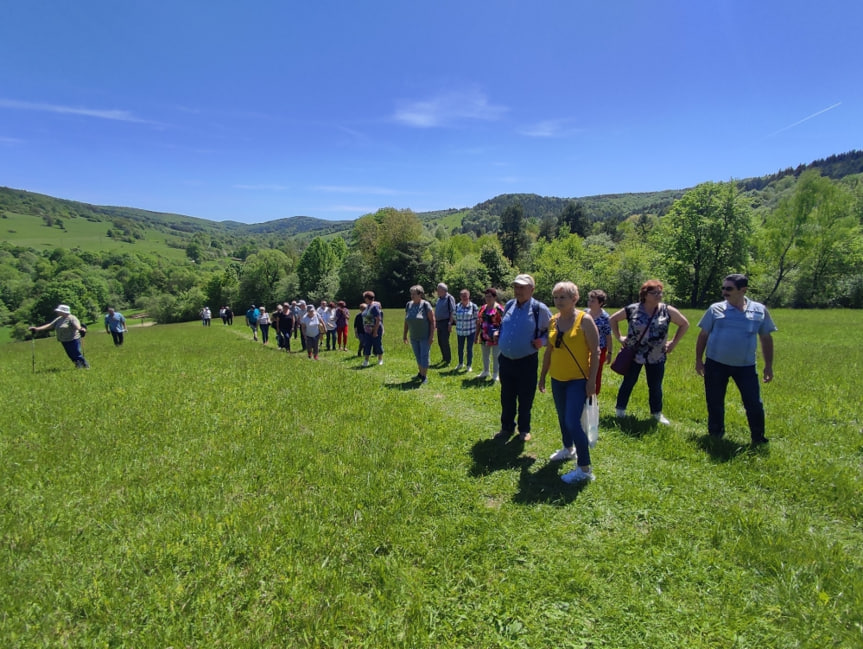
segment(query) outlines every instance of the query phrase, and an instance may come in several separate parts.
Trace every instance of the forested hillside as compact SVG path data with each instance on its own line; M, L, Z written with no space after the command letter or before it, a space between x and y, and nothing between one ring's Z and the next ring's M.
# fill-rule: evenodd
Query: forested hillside
M302 216L249 225L127 208L96 206L0 187L0 325L12 326L14 336L23 337L27 324L47 319L56 303L67 302L86 320L95 318L108 305L145 312L163 322L192 319L203 306L267 304L286 299L344 299L355 306L363 289L374 289L386 306L403 305L409 286L417 282L430 288L440 280L478 295L486 285L505 288L517 270L536 275L538 296L548 300L554 281L571 278L584 289L604 288L614 306L631 301L644 279L656 277L666 282L668 299L685 306L701 306L717 298L715 289L726 272L750 273L752 293L772 305L804 307L863 307L863 151L853 151L755 179L703 184L691 189L571 198L544 197L533 194L504 194L469 208L452 208L417 214L408 209L386 207L353 221L328 221Z

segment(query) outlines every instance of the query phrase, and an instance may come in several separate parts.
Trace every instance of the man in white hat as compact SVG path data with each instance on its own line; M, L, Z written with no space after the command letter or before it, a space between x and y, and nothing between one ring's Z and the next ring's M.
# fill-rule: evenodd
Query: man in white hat
M39 332L54 328L58 342L62 344L68 356L79 369L89 369L89 365L83 355L81 347L81 339L86 333L86 327L81 324L77 317L73 316L68 305L60 304L54 310L56 317L50 322L37 327L29 326L29 332Z
M500 352L500 371L501 429L493 438L506 443L515 433L517 428L521 442L531 439L531 411L537 385L538 362L538 350L547 344L551 312L546 305L532 297L535 289L535 280L530 274L519 274L512 283L515 296L505 306L499 330L496 334Z

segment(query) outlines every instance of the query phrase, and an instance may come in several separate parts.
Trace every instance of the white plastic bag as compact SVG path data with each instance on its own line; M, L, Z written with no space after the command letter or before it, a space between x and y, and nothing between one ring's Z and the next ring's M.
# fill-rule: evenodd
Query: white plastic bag
M581 421L582 427L587 435L590 448L594 447L598 439L599 413L598 398L594 395L586 400L585 405L583 409Z

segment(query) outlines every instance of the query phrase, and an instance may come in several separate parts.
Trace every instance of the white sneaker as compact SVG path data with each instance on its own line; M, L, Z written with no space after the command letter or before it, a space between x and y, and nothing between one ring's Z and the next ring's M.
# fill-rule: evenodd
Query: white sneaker
M472 367L468 365L466 368L466 372L468 373L472 372Z
M486 378L489 376L489 372L485 370L481 372L477 377L478 378L483 379L481 378Z
M460 362L455 369L457 371L462 370L464 366Z
M620 419L626 417L626 410L621 408L616 408L616 417Z
M491 381L499 381L499 378L497 374L493 374L491 378Z
M380 359L377 364L380 366L384 364L384 363L383 359Z
M562 462L570 460L576 458L576 452L574 448L561 448L549 457L549 461L554 462Z
M568 484L572 484L582 482L595 480L595 477L592 471L588 472L583 471L579 466L577 468L561 476L562 481Z
M369 366L369 362L368 360L364 360L362 364L362 367L367 367Z
M661 413L655 413L653 416L660 424L665 425L669 425L670 421L660 412Z

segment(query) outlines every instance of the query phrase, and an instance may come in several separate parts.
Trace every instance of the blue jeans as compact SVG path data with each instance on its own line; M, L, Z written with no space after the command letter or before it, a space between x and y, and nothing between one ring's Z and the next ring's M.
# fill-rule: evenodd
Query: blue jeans
M68 357L78 366L87 365L86 361L81 350L81 339L76 339L69 341L61 342Z
M414 353L418 367L425 369L429 368L430 360L430 352L431 344L428 338L423 338L421 339L410 339L410 343Z
M760 397L760 383L755 365L738 367L723 364L708 358L704 364L705 391L708 414L708 434L720 437L724 435L725 398L729 379L733 379L741 395L749 426L752 439L756 440L765 437L765 415L762 401Z
M522 434L529 433L531 428L531 411L537 384L538 354L534 353L519 359L512 359L500 354L500 375L501 431L514 432L516 428L516 415L518 432Z
M663 408L663 392L662 388L665 366L665 361L660 363L644 365L649 393L649 404L651 414L661 413ZM628 404L630 396L639 376L643 365L633 361L618 390L616 408L625 410Z
M458 348L458 355L459 365L464 364L464 352L465 342L467 345L467 359L466 366L472 366L473 356L473 348L475 337L475 333L465 336L459 335L457 336Z
M564 448L570 448L575 446L577 454L577 462L579 466L590 466L590 455L588 437L582 427L581 418L586 399L586 380L559 381L552 378L551 382L552 394L557 412Z

